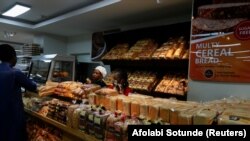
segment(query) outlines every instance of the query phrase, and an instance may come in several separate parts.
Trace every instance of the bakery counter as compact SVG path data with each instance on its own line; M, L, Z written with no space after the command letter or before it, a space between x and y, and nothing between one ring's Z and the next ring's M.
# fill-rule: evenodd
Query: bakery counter
M41 115L37 113L26 108L25 107L25 112L29 115L39 119L54 126L63 131L63 141L102 141L97 139L93 136L89 135L86 133L82 131L75 129L69 127L61 123L47 117Z

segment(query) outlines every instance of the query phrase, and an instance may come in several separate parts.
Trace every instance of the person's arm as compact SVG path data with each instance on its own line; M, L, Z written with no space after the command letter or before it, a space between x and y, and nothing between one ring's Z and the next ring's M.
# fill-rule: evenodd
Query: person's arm
M36 83L31 80L23 73L19 70L15 70L15 74L16 80L21 86L22 87L23 87L28 90L32 91L36 91L37 90L37 86Z

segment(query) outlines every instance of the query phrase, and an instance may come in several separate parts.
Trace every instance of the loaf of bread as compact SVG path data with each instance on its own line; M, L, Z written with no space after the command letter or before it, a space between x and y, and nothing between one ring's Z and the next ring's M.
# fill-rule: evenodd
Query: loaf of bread
M248 20L245 18L227 19L223 19L217 20L211 19L199 18L195 18L192 22L193 34L201 34L205 33L220 32L226 32L224 33L230 32L235 30L236 25L243 21Z
M115 96L111 97L110 98L110 110L111 112L115 112L117 109L117 97Z
M181 125L192 125L193 123L193 117L198 111L199 113L200 107L195 107L197 108L191 108L184 111L181 111L178 116L178 124Z
M198 7L198 16L203 18L214 19L227 19L240 18L244 18L248 17L249 19L250 6L250 2L241 2L241 3L237 1L237 4L235 1L232 3L225 3L215 4L205 5Z
M162 122L166 123L170 123L170 107L166 106L168 105L161 104L160 106L159 113L159 117Z
M118 96L117 97L117 110L121 112L123 112L124 105L123 102L127 97L124 95L120 95Z
M102 88L100 89L95 91L96 94L99 95L107 95L114 96L118 95L118 92L116 90L108 88Z
M128 116L131 116L131 100L129 99L124 99L123 103L124 107L123 109L123 113Z
M160 105L155 103L153 104L154 103L149 103L149 110L147 119L151 120L153 122L157 121L159 117L159 113Z
M102 57L102 60L118 60L122 59L122 57L127 51L128 53L129 48L129 44L127 43L119 43L113 47L109 52Z
M226 115L222 114L224 115L219 115L218 118L218 125L250 125L250 118L240 117L241 116Z
M46 84L39 87L38 88L38 92L39 96L46 96L54 94L55 88L60 84L56 82L47 81Z
M202 109L195 114L193 118L193 124L196 125L209 125L213 124L215 119L217 115L217 111L214 109L213 109L206 108Z
M140 113L139 118L142 119L146 119L144 118L148 117L148 112L149 106L147 101L143 101L140 105Z
M88 96L88 98L89 104L94 105L96 104L96 94L94 93L90 93Z
M132 100L131 105L131 116L135 117L139 117L140 113L140 104L142 103L137 100Z

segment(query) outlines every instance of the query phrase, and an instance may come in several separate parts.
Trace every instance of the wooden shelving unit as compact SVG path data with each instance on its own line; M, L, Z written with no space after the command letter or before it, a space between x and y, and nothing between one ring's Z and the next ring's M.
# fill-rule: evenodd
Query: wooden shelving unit
M63 141L102 141L98 139L97 139L93 136L88 134L83 131L76 129L71 128L61 123L47 117L41 115L37 113L26 108L25 107L25 112L31 116L39 119L54 126L63 131L64 135L63 133Z

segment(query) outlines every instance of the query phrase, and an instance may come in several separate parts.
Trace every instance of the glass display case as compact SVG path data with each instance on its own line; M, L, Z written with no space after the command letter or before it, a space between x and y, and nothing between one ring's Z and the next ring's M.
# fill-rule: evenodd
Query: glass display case
M55 54L46 54L48 55L33 56L32 59L32 65L30 73L30 78L34 80L36 82L40 84L45 84L47 80L48 81L58 82L69 81L74 81L75 75L75 57L73 56L62 56Z
M15 66L13 67L19 69L23 72L23 73L27 75L27 77L28 77L32 64L31 59L33 58L30 56L26 56L21 55L17 56L17 62Z

